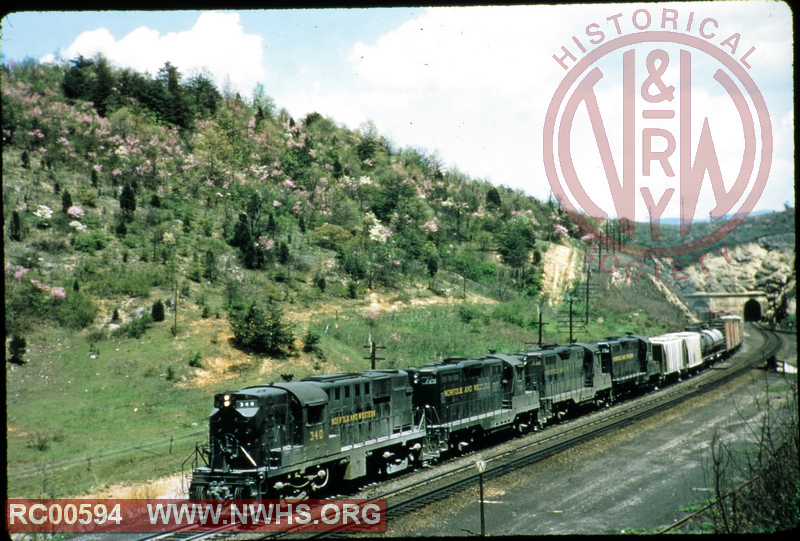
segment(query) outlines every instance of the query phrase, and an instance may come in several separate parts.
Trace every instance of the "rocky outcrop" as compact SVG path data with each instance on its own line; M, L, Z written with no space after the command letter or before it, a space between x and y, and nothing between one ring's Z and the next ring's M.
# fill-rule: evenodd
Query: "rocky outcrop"
M796 253L794 233L781 233L763 237L755 241L727 248L727 252L716 253L712 251L700 261L682 271L686 278L674 283L675 289L684 295L696 292L721 293L734 293L750 291L763 291L768 298L777 298L766 315L770 316L775 307L783 305L788 315L796 313L796 299L793 293L789 299L790 292L797 290L794 286L796 279L795 261Z

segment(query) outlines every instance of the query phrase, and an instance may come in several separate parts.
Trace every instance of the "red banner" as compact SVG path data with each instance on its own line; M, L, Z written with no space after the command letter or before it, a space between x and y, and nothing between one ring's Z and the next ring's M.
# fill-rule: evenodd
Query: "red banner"
M232 532L384 532L386 528L386 502L380 499L284 500L190 500L168 499L8 499L6 503L6 531L14 533L100 533L123 532L135 533L166 532L176 530L216 530Z

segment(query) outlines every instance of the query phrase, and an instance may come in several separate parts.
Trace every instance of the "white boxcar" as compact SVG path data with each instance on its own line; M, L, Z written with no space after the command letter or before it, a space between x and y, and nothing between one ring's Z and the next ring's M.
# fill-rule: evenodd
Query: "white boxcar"
M650 341L652 345L653 357L659 364L662 377L668 377L674 375L678 375L685 370L685 365L684 342L680 337L672 335L660 335L662 336L651 337Z
M690 371L697 370L702 367L703 362L701 342L701 335L696 332L680 332L672 334L681 338L685 342L686 364L686 368Z

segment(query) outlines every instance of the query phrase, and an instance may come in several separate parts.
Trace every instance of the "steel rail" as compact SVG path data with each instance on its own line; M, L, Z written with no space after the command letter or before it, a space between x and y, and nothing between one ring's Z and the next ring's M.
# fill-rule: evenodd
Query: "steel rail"
M741 357L726 370L714 370L706 373L717 375L693 384L669 388L675 392L655 395L645 403L626 408L600 419L574 425L561 433L523 446L518 449L482 458L488 464L483 474L485 480L499 477L510 472L537 462L570 448L670 409L685 401L711 391L731 381L765 360L779 350L781 342L777 335L754 326L765 340L759 350ZM441 475L433 477L421 486L426 487L447 477L456 477L435 488L419 488L420 484L385 493L377 497L387 499L387 518L397 518L412 511L446 498L455 493L477 484L479 476L473 465L466 465Z
M730 364L722 369L713 369L680 384L668 386L655 394L645 395L634 401L621 402L608 410L602 410L596 415L576 418L567 425L559 425L560 430L552 433L549 428L544 435L515 449L480 458L487 464L483 475L485 480L496 478L555 455L563 451L675 407L681 403L711 391L731 381L778 352L782 341L776 334L753 325L754 329L763 337L763 343L757 351L734 356L725 361ZM472 463L433 475L425 481L368 497L364 501L382 499L387 501L387 520L394 519L443 499L477 484L479 475ZM154 539L187 541L186 530L182 532L163 533L136 539L141 541ZM217 535L232 527L203 532L197 532L190 539L194 540ZM284 532L273 532L266 534L258 539L272 539L282 537L293 532L289 530ZM340 535L334 531L307 535L311 538Z

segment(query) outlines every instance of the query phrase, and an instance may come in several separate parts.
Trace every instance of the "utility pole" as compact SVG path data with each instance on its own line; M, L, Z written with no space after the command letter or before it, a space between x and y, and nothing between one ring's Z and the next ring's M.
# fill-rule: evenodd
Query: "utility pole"
M176 338L177 336L177 313L178 291L178 282L176 277L175 285L174 308L174 323L172 331L173 331L173 337Z
M371 369L376 370L376 360L385 360L385 358L379 358L376 356L377 352L377 349L386 349L386 346L377 346L375 342L372 341L370 335L369 340L369 345L363 347L370 349L370 355L364 358L371 361Z
M591 273L591 269L587 262L586 267L587 274L586 283L586 304L585 323L588 327L589 319L589 297L590 291L589 284Z
M542 317L542 313L540 307L540 305L537 305L538 323L538 344L541 349L542 343L542 330L543 326Z
M569 341L570 343L574 342L573 333L573 299L568 296L569 308Z
M539 347L542 347L542 328L545 324L546 323L542 323L542 310L541 308L537 303L536 308L536 312L539 316L539 323L534 323L534 325L538 325L539 327Z

